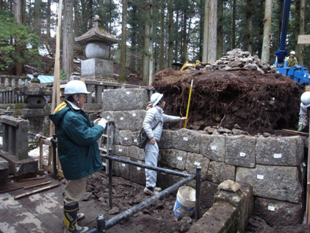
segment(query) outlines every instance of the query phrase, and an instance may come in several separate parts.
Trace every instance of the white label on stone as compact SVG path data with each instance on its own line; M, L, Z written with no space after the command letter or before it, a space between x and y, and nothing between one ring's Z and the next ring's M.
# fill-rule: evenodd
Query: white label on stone
M127 165L123 163L122 166L125 167Z
M306 167L306 163L304 162L301 164L305 167Z
M134 142L137 142L137 139L134 139Z
M262 175L257 175L257 179L264 179L264 176Z
M128 140L127 136L126 138L125 136L124 140Z
M107 116L107 119L110 119L110 116Z
M141 170L141 168L139 167L137 167L137 170Z
M211 150L217 150L217 146L211 146Z
M128 91L125 93L128 95L131 93Z
M125 118L121 117L120 120L123 120Z
M195 161L194 164L195 165L200 166L200 162Z
M240 152L240 156L243 157L247 156L246 155L246 153L242 152Z
M122 152L122 149L119 149L120 152Z
M182 157L177 157L178 160L182 161Z
M183 137L184 142L185 141L188 141L188 138L187 137Z
M131 115L135 117L136 115L136 113L134 113Z
M268 210L273 211L275 211L275 207L273 206L268 206Z
M274 154L274 158L282 158L282 154Z

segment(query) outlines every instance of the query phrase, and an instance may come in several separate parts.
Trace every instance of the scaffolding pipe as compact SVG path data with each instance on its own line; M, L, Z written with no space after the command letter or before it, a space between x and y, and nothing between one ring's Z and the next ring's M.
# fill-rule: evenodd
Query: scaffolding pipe
M57 175L56 160L56 150L57 146L55 140L56 142L56 136L54 133L53 138L54 140L52 141L53 153L53 173L54 179L57 179Z
M189 177L188 177L181 181L175 184L155 195L142 202L131 208L125 211L111 219L106 221L105 224L105 230L109 229L121 221L129 217L143 209L151 204L176 190L183 185L187 183L196 178L196 174L190 174ZM88 233L100 233L105 231L98 231L97 228L93 228L93 229L87 232Z
M198 220L200 217L200 198L201 182L201 167L197 167L196 170L196 195L195 212L195 221L199 221Z
M113 208L112 199L112 161L110 158L108 161L109 167L108 165L109 173L109 206L111 210ZM111 154L111 150L109 150L110 155Z
M114 157L108 155L100 154L101 156L105 158L114 160L120 162L122 162L127 164L134 165L140 167L149 169L165 173L166 174L170 174L179 176L184 177L189 177L191 174L184 173L171 170L157 167L150 166L143 164L142 164L135 162L122 159Z

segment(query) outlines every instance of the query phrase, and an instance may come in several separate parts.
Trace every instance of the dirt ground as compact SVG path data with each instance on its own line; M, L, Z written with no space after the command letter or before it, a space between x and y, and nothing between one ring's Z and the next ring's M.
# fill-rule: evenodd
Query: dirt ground
M171 233L186 232L195 221L194 215L180 219L174 215L173 211L175 200L175 195L172 194L150 205L143 210L135 214L122 222L117 226L110 229L115 233L131 233L142 232L149 233L160 232ZM143 193L143 186L134 183L119 177L113 176L113 197L112 201L113 205L112 209L109 208L108 201L109 188L107 175L103 172L98 172L88 177L87 192L91 193L90 197L95 199L103 205L107 213L106 218L110 219L122 212L151 197ZM249 220L249 223L245 231L247 233L305 233L310 232L310 226L304 225L273 227L268 226L264 220L254 216L254 217ZM201 208L200 214L201 216L208 210Z

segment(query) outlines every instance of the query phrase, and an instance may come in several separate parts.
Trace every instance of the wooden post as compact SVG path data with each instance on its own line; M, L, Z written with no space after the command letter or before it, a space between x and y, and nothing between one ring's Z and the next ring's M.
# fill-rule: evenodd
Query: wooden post
M58 24L56 30L56 50L55 59L54 74L53 93L52 98L51 113L53 113L55 108L60 104L60 56L60 44L61 28L62 10L63 0L59 0L58 19ZM51 121L50 126L50 135L48 136L52 137L55 132L55 127L53 123Z

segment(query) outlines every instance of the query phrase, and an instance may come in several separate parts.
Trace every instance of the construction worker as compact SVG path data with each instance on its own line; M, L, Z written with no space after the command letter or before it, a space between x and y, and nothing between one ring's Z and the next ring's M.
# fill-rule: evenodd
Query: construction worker
M163 110L166 104L164 99L163 94L158 93L154 93L151 97L151 102L153 107L147 110L145 118L143 122L143 127L149 139L144 149L145 151L145 164L150 166L157 167L159 151L159 148L157 142L160 141L161 136L164 122L177 122L181 120L183 121L187 119L186 117L179 117L166 115ZM144 193L150 195L154 195L161 191L161 187L156 187L157 175L157 171L152 170L148 169L145 169L146 181L146 186L144 189Z
M88 227L82 227L77 224L77 220L83 218L84 214L78 213L79 207L78 202L82 200L86 190L87 176L99 170L103 169L102 162L97 141L101 137L106 125L106 120L102 118L91 122L88 118L86 114L82 109L89 93L84 82L76 80L74 80L67 83L64 90L65 98L64 102L58 106L50 117L56 127L56 131L58 140L58 154L64 175L67 181L64 193L64 232L82 233L88 231Z
M299 116L298 129L297 131L302 131L308 124L308 116L310 109L310 92L306 91L308 92L304 92L301 96L301 100Z
M290 56L286 58L287 63L287 67L292 67L299 64L298 63L296 56L295 58L295 51L291 51L290 54Z

